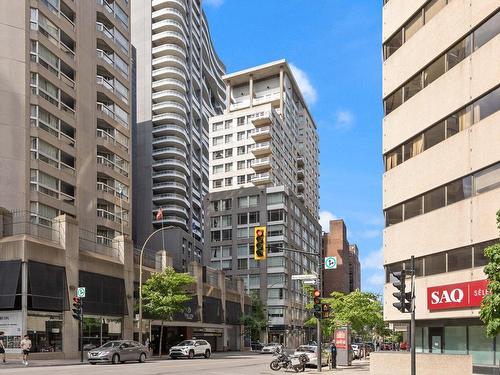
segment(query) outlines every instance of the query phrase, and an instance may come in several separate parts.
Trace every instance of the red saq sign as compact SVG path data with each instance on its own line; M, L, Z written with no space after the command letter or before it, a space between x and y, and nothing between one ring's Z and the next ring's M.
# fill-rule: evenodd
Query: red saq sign
M431 287L427 288L427 301L428 309L432 311L433 310L454 309L470 307L479 307L484 297L487 293L488 280L480 280L471 282L453 284L441 286Z
M340 329L335 331L335 342L337 349L347 349L347 330L345 329Z

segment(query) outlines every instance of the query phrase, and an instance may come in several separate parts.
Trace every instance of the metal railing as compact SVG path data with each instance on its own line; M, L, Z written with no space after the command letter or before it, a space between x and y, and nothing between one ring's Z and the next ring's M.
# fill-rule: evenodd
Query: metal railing
M58 243L60 242L60 232L56 229L52 227L52 219L41 217L38 213L24 210L12 210L12 211L0 213L3 217L2 232L2 237L6 237L18 235L28 235L36 238Z

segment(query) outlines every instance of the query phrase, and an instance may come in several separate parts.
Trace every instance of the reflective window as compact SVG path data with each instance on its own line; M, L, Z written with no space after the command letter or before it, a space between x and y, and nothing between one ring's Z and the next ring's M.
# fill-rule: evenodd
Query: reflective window
M433 126L424 132L424 149L426 150L441 142L445 140L446 136L446 130L444 121L443 121Z
M405 144L404 145L404 161L405 161L423 152L423 137L424 136L420 135L411 140Z
M449 70L459 63L471 54L472 46L472 37L468 36L450 48L446 54L447 62L447 70Z
M472 247L468 246L468 247L461 248L448 251L448 272L472 268Z
M474 33L474 50L476 50L485 44L490 40L500 33L500 12L495 15L478 28Z
M402 46L403 42L403 29L399 29L397 33L392 36L384 45L384 49L385 59L389 57Z
M403 95L402 97L403 92L403 88L400 88L384 100L385 106L385 114L387 115L393 111L402 104L403 100Z
M476 101L473 106L474 122L475 123L487 117L500 110L500 88L497 89L485 96Z
M485 330L485 326L469 326L469 354L472 355L472 362L475 364L481 364L492 365L494 360L493 339L486 337Z
M438 78L445 73L445 56L443 55L434 62L428 67L424 70L424 86L428 86L430 84Z
M387 171L393 168L402 163L403 159L402 158L402 148L401 146L399 147L393 151L385 155L385 170Z
M407 201L404 205L404 220L410 219L411 218L422 214L423 213L422 204L422 197L420 196Z
M408 100L416 94L422 89L422 79L421 74L418 74L409 81L404 85L404 101Z
M446 253L439 253L435 254L429 255L425 257L425 275L432 275L446 272Z
M447 133L447 137L450 137L463 130L471 126L472 124L472 106L467 106L467 107L457 112L449 117L446 121Z
M427 23L440 11L446 6L447 2L447 0L432 0L431 2L426 5L424 9L425 13L425 23Z
M425 194L424 195L424 212L426 213L445 206L445 190L444 186L439 188L435 189Z
M424 19L421 11L419 11L407 24L405 27L405 41L406 41L412 37L424 24Z
M470 197L472 188L472 178L469 176L464 178L450 183L446 186L447 194L447 205L457 202Z
M483 193L500 187L500 163L492 166L484 170L479 172L474 175L474 184L475 194Z
M403 205L397 205L397 206L390 208L385 211L386 221L386 226L394 225L403 221Z
M452 355L461 354L467 354L467 327L463 326L448 326L444 328L444 354L454 354Z
M482 267L488 264L489 260L484 253L485 249L490 246L498 243L498 240L491 240L493 241L488 241L484 242L474 245L474 267Z

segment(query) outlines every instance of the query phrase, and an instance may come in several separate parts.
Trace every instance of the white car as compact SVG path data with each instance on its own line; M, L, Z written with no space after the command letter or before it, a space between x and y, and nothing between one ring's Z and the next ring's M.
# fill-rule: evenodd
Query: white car
M275 351L280 345L279 343L271 343L264 345L261 351L262 354L273 354Z
M211 346L207 341L203 340L185 340L181 342L177 345L170 348L169 355L172 359L183 358L187 358L191 359L197 356L203 356L206 358L210 358L212 350L211 351Z
M309 361L306 365L317 367L317 346L313 345L302 345L295 350L294 355L298 355L305 354L309 357ZM324 366L328 365L328 352L325 350L323 350L322 355L321 361Z

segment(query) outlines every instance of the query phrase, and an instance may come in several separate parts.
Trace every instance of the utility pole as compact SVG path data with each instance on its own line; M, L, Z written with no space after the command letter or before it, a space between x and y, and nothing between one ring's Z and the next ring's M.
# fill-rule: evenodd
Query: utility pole
M415 337L415 311L416 307L415 298L415 280L416 274L415 263L415 259L412 254L411 259L412 276L411 291L411 313L410 336L411 360L411 375L416 375L416 358Z
M322 325L321 327L322 311L320 316L317 320L317 368L318 372L322 372ZM320 250L318 256L318 288L320 292L320 297L322 300L323 296L322 273L322 255Z

